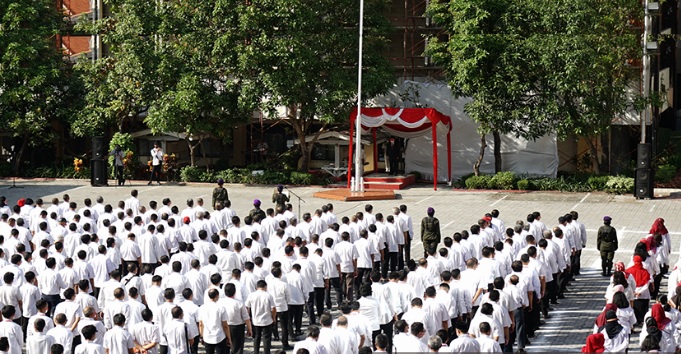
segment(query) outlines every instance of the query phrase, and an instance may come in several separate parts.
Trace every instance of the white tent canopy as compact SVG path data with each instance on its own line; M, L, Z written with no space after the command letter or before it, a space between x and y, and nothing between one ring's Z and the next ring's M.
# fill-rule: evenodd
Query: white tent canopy
M465 114L463 106L471 100L467 98L455 98L446 84L441 82L427 83L406 80L403 84L397 85L385 95L374 99L371 105L379 107L395 106L400 107L425 107L434 108L451 118L453 127L451 148L452 164L451 174L455 178L471 173L473 165L477 159L480 146L480 140L476 123ZM534 141L529 141L509 135L502 135L501 151L503 164L501 169L511 171L519 175L542 176L556 177L559 162L557 148L557 140L555 136L546 136ZM433 180L433 137L429 134L408 139L405 149L405 167L407 172L418 172L427 180ZM480 169L482 173L494 173L493 139L491 133L487 138L488 147ZM438 154L438 182L445 182L447 174L446 153ZM446 132L438 130L438 147L440 151L446 151ZM418 91L418 105L403 100L407 93Z

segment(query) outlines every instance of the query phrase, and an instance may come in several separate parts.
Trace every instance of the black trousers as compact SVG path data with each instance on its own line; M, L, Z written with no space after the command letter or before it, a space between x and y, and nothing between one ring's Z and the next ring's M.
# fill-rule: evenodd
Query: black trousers
M357 295L357 300L361 297L358 290L361 284L364 283L368 283L369 281L369 276L372 270L371 268L358 268L358 275L355 279L355 288L356 288L355 292Z
M48 303L49 307L49 316L52 317L54 316L54 311L56 307L61 301L60 295L58 294L52 295L48 295L42 294L42 299Z
M336 293L337 304L339 307L342 302L343 298L343 294L341 288L340 277L329 278L329 287L326 288L325 293L325 300L327 308L330 309L332 308L330 293L331 295L331 288L335 289Z
M386 349L387 353L392 353L393 330L394 326L394 320L392 320L388 323L380 325L380 331L388 337L388 345Z
M22 316L21 319L21 325L23 333L23 338L25 342L26 340L27 334L28 320L29 318Z
M125 181L124 176L123 170L124 172L124 166L115 166L116 177L118 182L119 187L120 186L124 185Z
M193 344L191 344L190 349L190 353L193 354L198 354L198 346L201 338L198 334L197 336L193 338Z
M204 342L205 349L205 353L208 354L229 354L229 347L227 346L227 342L226 338L221 341L221 342L214 344L209 344L211 343ZM198 341L194 341L197 343L198 345Z
M272 324L267 326L253 326L253 346L255 354L259 354L261 343L263 346L264 354L270 354L271 350L272 334Z
M152 169L149 182L151 182L154 180L154 176L156 176L156 179L157 183L160 183L160 179L161 173L162 164L160 163L157 165L152 165Z
M388 277L388 272L390 271L391 272L396 271L398 264L398 252L388 252L387 256L384 260L382 267L382 278L387 279Z
M301 334L302 321L303 311L304 306L303 304L295 305L289 304L289 313L290 321L295 329L294 334Z
M324 309L324 304L325 288L314 288L314 291L309 293L308 301L306 305L309 319L311 325L316 323L316 317L322 316ZM316 306L316 311L314 310Z
M633 308L637 322L638 323L643 323L644 317L649 307L650 299L635 299L634 301Z
M284 347L289 345L289 329L291 325L289 314L289 311L284 311L282 312L277 312L277 316L278 322L273 324L273 331L275 337L279 337L279 332L278 327L281 326L281 335L280 339Z
M232 345L229 349L228 353L231 352L233 354L243 354L243 352L245 341L245 323L240 325L230 325L231 341Z

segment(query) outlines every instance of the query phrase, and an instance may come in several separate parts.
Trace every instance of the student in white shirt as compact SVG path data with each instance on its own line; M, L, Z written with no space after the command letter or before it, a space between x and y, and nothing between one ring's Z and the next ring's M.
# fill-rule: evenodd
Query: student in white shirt
M42 319L37 319L34 323L35 334L28 338L26 344L26 354L41 354L48 353L51 347L55 342L54 338L51 337L44 334L43 331L45 327L45 321Z
M44 331L46 332L54 327L54 322L51 318L46 315L49 309L48 304L45 300L39 299L36 303L37 313L29 318L28 318L26 326L28 330L25 332L25 336L31 336L34 332L34 328L33 323L38 319L43 319L45 322L45 326Z
M78 345L75 349L73 354L105 354L105 348L100 344L94 343L93 340L95 336L98 331L93 325L87 325L82 330L82 335L84 339L84 342Z
M106 350L107 354L128 354L135 347L132 335L124 328L126 320L125 316L120 313L115 315L113 321L115 326L107 331L104 337L104 343L103 345Z
M190 346L193 345L194 339L193 339L198 333L191 332L183 320L183 311L181 307L176 306L171 310L172 320L165 325L164 331L167 339L168 346L167 353L170 354L184 354L189 353Z
M143 321L133 326L132 327L130 332L133 337L136 348L141 351L146 350L147 354L158 354L158 345L160 341L160 330L158 325L152 323L153 315L152 311L148 309L142 310L142 317Z
M207 354L213 354L215 353L224 354L228 348L232 346L231 337L231 333L228 322L228 315L226 309L217 303L220 298L219 290L215 289L208 290L208 300L199 310L199 332L204 343Z
M252 316L253 331L254 343L253 347L256 354L260 353L260 344L264 341L263 347L265 354L270 354L272 334L272 325L276 318L276 308L273 297L267 291L267 283L263 280L259 280L256 286L256 291L250 294L245 302L245 306L250 309Z
M53 337L56 343L61 344L64 348L64 354L70 354L72 350L72 346L74 338L73 331L65 326L67 322L67 317L62 313L58 313L55 317L55 327L49 330L46 334L49 336Z

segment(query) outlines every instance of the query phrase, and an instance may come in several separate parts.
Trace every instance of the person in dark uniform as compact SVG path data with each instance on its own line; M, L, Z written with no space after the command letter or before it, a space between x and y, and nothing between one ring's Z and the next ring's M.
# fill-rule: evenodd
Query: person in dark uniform
M253 209L249 212L249 216L253 217L257 215L259 216L259 220L261 221L265 219L266 217L266 213L260 208L261 204L261 202L259 199L255 199L253 202L254 209Z
M217 181L218 187L214 188L212 196L212 204L213 208L216 208L217 203L219 203L223 206L225 206L227 201L229 200L228 195L228 191L223 187L224 181L221 177Z
M276 207L281 207L281 210L286 210L286 203L289 202L289 197L285 194L282 193L284 188L281 184L277 186L277 190L274 193L272 197L272 202L276 204Z
M597 248L600 252L601 259L602 273L603 276L610 276L612 268L615 251L618 249L618 244L617 233L614 227L611 226L612 217L607 216L603 217L604 225L598 229L597 240Z
M399 168L399 160L401 157L401 149L395 138L391 137L389 140L387 147L387 154L389 162L389 175L397 175Z
M432 248L436 248L439 243L440 243L441 237L439 220L434 217L434 208L430 207L427 210L428 216L423 218L421 224L421 237L424 249L424 258L428 257L427 251Z

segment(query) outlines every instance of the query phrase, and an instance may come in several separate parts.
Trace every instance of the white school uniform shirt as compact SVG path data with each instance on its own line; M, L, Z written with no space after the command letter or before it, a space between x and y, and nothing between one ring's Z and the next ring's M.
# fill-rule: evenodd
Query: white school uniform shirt
M478 289L487 289L488 284L477 269L466 269L460 273L460 282L463 286L463 290L467 292L468 296L472 301ZM477 299L472 305L474 307L480 305L482 294L479 295Z
M203 325L204 330L203 333L203 340L209 344L216 344L227 338L222 326L222 322L228 322L228 315L225 308L211 299L208 299L207 303L200 307L198 319Z
M479 353L502 353L501 347L500 347L499 343L490 337L486 335L481 334L479 338L478 336L475 340L479 343L480 347Z
M19 290L22 300L22 307L23 317L29 318L37 314L36 302L42 297L39 289L35 285L28 283L26 283L20 287ZM15 317L19 317L16 314Z
M354 244L356 250L358 255L357 260L357 268L372 268L373 266L372 255L379 253L375 248L373 243L366 239L360 237Z
M357 248L351 243L347 241L342 241L337 244L334 250L338 255L340 259L340 267L342 273L351 273L355 271L353 261L358 259L359 255Z
M103 346L100 344L95 343L84 340L86 341L77 346L74 352L74 354L105 354L105 350Z
M275 306L274 298L267 292L261 289L258 289L249 295L245 302L245 306L251 310L252 318L252 324L255 326L269 326L274 322L272 318L271 311Z
M159 326L150 322L144 321L137 324L132 327L130 332L133 337L133 339L143 346L154 342L158 344L160 341L160 331ZM158 345L146 350L148 354L158 354Z
M67 300L60 303L55 307L54 314L58 314L61 313L65 314L67 321L64 327L70 328L75 322L77 317L84 318L82 310L79 303L71 300ZM76 335L77 333L74 328L73 334Z
M323 345L318 343L315 339L308 337L305 340L296 342L295 347L294 345L293 353L297 353L299 349L305 349L311 354L328 354L327 350Z
M103 339L105 332L106 334L106 329L102 322L98 320L95 320L91 318L85 317L80 320L78 324L77 329L78 333L82 336L82 331L85 326L90 325L94 325L97 330L94 338L91 342L96 344L103 345ZM84 337L80 337L84 340Z
M46 335L41 332L30 337L27 337L26 348L26 354L43 354L50 353L50 348L55 342L54 338Z
M4 319L0 324L0 337L8 337L10 349L9 352L11 354L22 354L23 338L22 327L8 319Z
M61 344L64 348L64 354L70 354L72 351L72 344L74 336L72 331L68 328L62 325L58 325L53 328L49 330L46 334L54 338L56 343Z
M123 327L119 326L113 326L115 327L109 330L104 335L104 348L108 349L110 354L128 354L128 349L135 347L135 343L130 332L126 331Z
M5 305L13 305L16 311L15 318L22 318L22 307L19 306L19 302L22 301L22 297L19 288L13 286L9 284L3 284L0 288L0 304Z
M345 354L341 351L342 349L342 341L346 340L345 338L341 338L338 332L330 328L324 327L320 329L320 334L317 342L326 348L328 354Z

